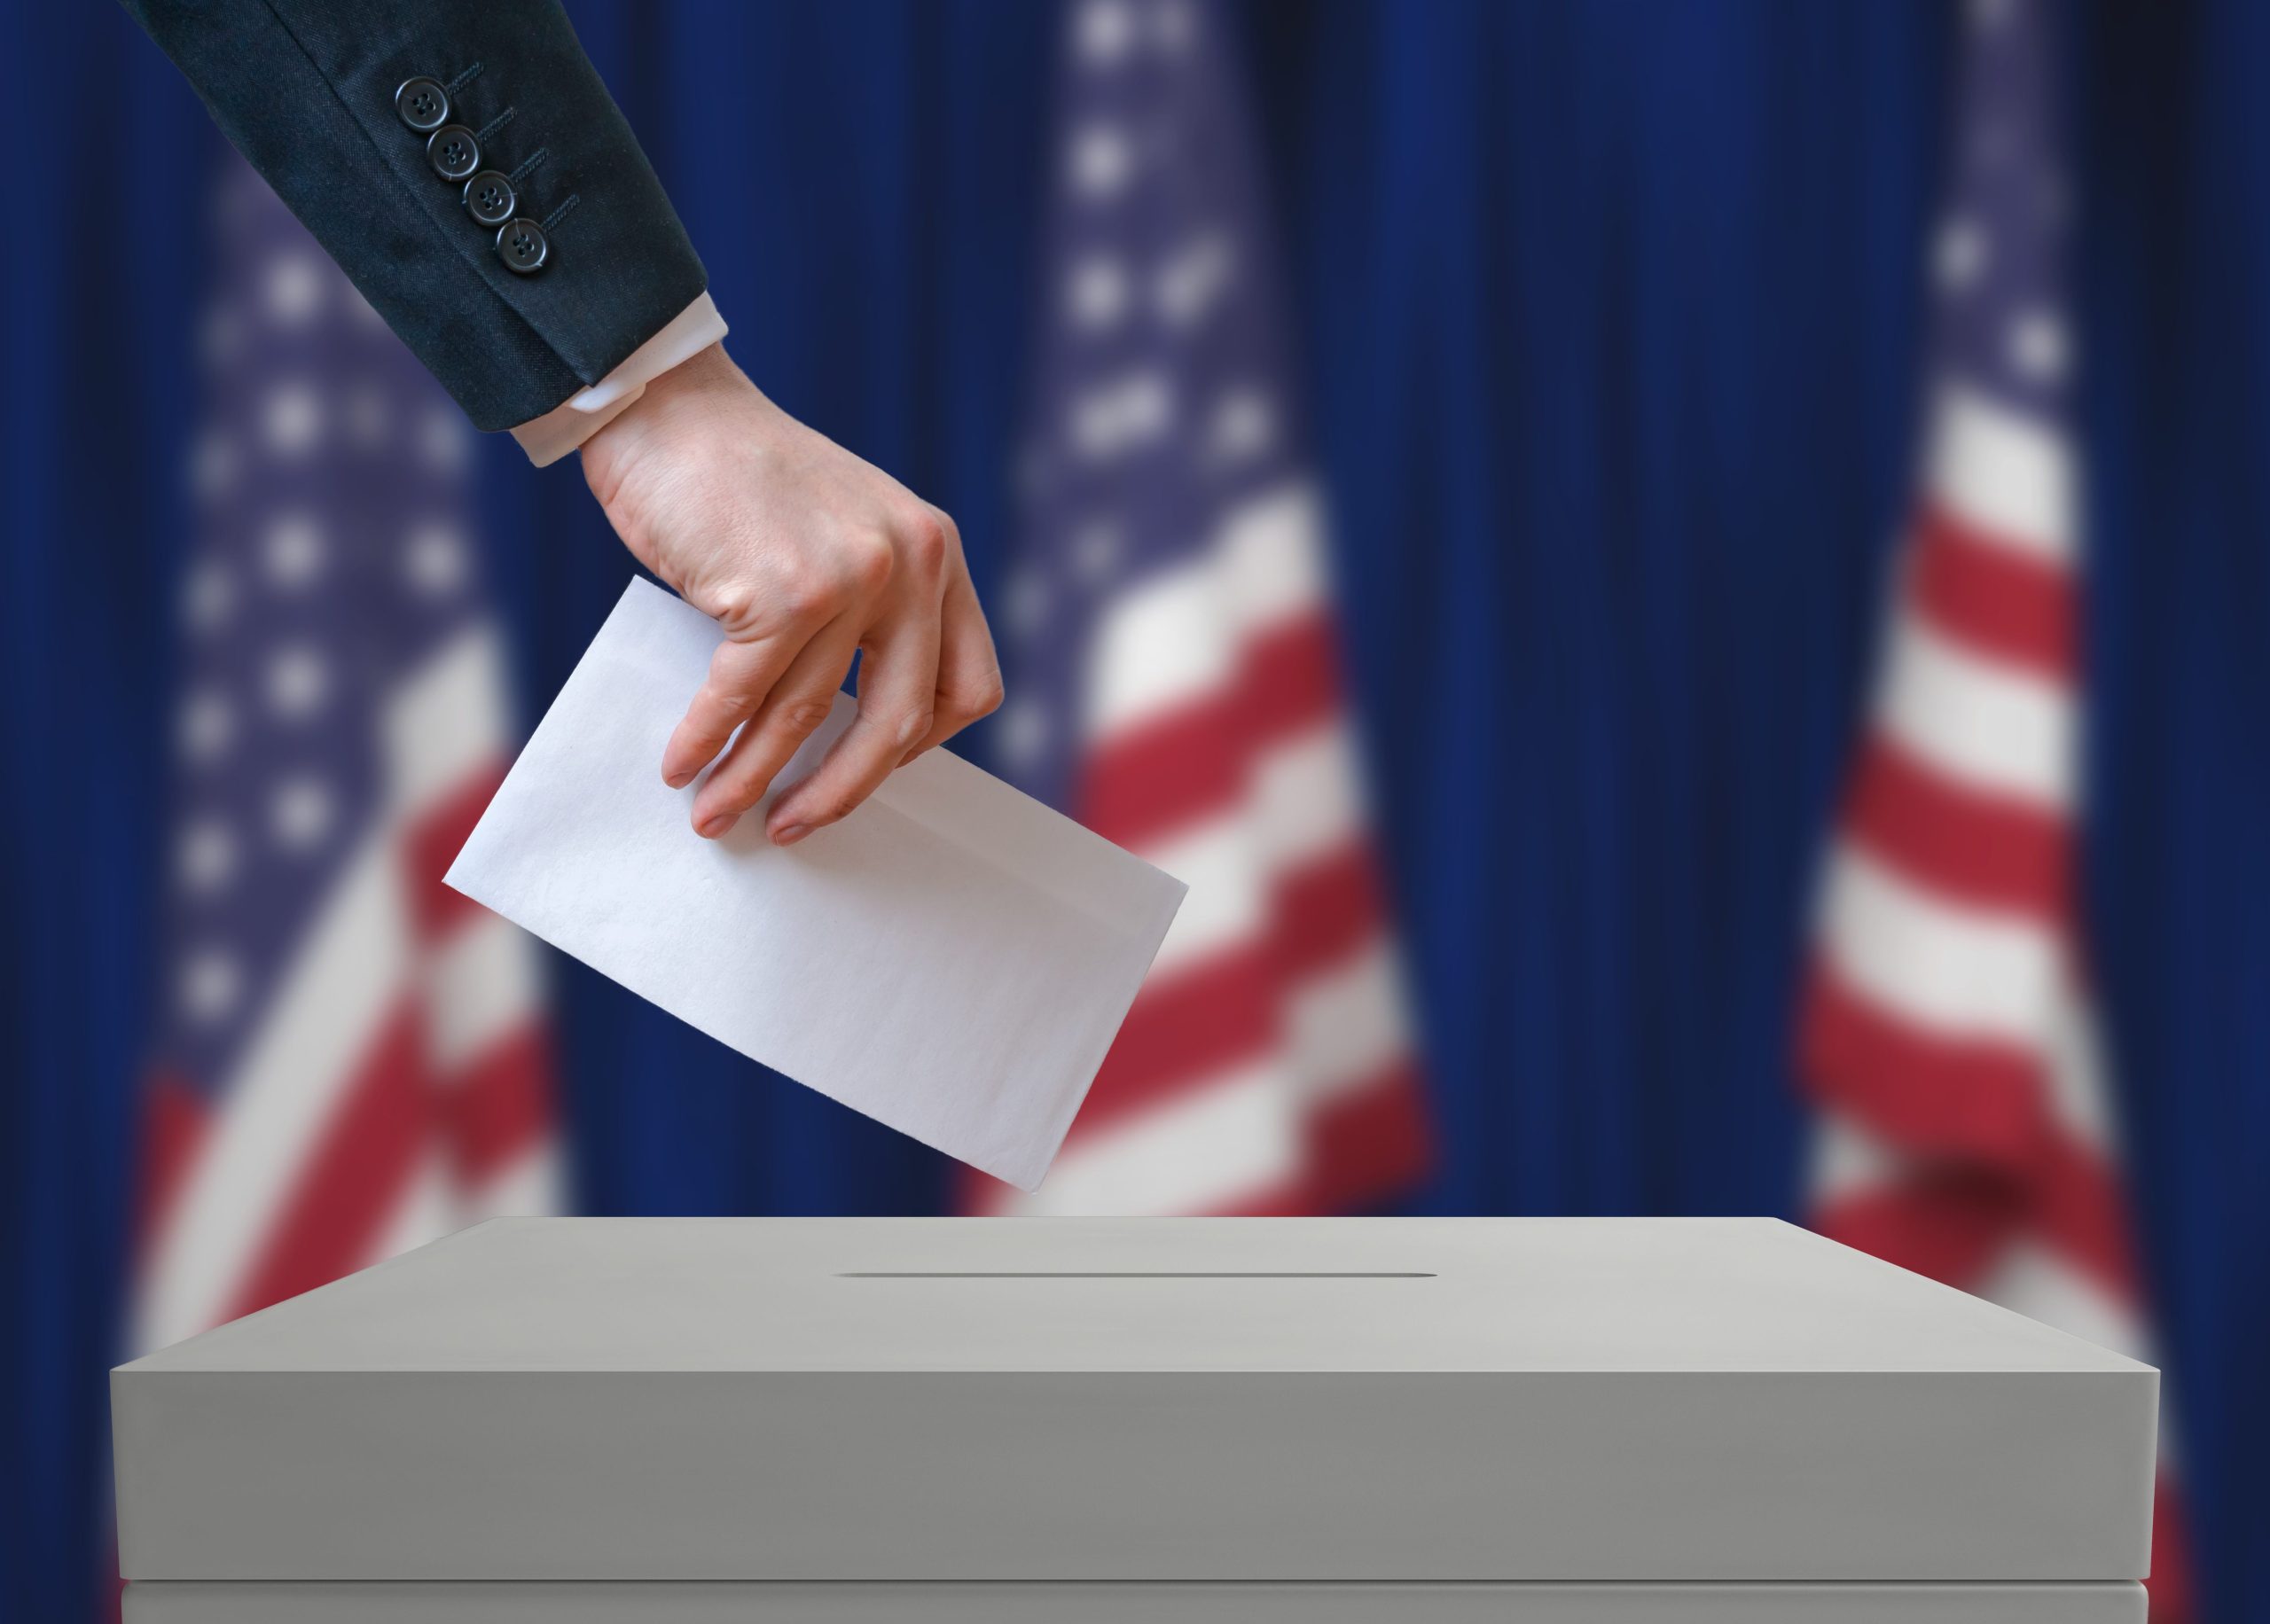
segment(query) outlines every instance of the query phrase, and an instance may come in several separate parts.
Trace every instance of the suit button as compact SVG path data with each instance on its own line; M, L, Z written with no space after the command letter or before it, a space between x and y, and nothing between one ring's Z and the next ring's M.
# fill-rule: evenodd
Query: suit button
M500 229L497 239L497 251L508 269L521 275L532 275L544 268L548 259L548 241L541 227L532 221L523 218L512 221Z
M430 77L417 76L405 81L395 94L395 105L401 121L411 129L423 133L433 131L447 121L451 106L446 87Z
M516 192L509 176L492 169L481 171L466 182L463 196L464 204L476 222L485 226L499 226L512 218L517 203Z
M435 130L429 140L427 149L429 162L436 174L447 181L464 181L480 168L481 152L474 133L465 125L452 123Z

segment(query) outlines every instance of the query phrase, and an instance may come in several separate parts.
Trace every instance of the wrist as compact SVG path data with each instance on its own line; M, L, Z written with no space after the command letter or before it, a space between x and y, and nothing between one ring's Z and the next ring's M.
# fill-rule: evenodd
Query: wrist
M640 398L648 385L665 376L704 349L715 347L729 331L706 291L602 378L538 418L513 426L511 433L536 467L545 467L575 451Z
M590 436L582 446L583 470L588 484L605 507L611 504L630 468L661 446L680 440L690 425L698 424L706 415L704 404L737 387L754 390L726 354L722 341L711 345L647 383L642 394Z
M690 396L708 394L737 383L746 386L748 380L726 353L722 339L703 348L647 383L643 395L622 415L636 418L643 411L650 418L668 410L676 403Z

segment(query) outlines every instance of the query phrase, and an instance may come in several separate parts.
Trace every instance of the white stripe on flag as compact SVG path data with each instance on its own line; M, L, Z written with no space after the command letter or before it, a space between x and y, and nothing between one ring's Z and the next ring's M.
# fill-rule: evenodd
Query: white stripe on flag
M2094 1012L2070 975L2061 978L2058 1002L2051 1016L2047 1074L2052 1107L2063 1131L2100 1154L2109 1152L2114 1143L2109 1086Z
M425 1151L419 1155L416 1169L401 1191L394 1211L380 1230L370 1255L354 1266L364 1267L434 1240L462 1226L453 1197L447 1162L430 1140Z
M1253 792L1208 823L1178 831L1169 841L1137 844L1137 854L1190 887L1155 962L1155 978L1256 937L1263 932L1271 881L1289 870L1339 851L1363 834L1364 824L1355 783L1352 741L1344 720L1336 716L1265 754L1256 769L1257 783Z
M2070 456L2061 437L1969 388L1951 383L1942 388L1937 401L1928 478L1931 492L1955 517L2003 543L2053 562L2069 562L2073 550L2072 476Z
M556 1136L549 1133L480 1185L460 1192L458 1205L459 1223L470 1223L495 1216L540 1215L560 1213L565 1209L565 1177L560 1148Z
M1343 964L1298 986L1292 993L1286 1017L1303 1089L1311 1104L1335 1098L1375 1079L1409 1052L1399 957L1391 941L1382 934Z
M1216 697L1232 687L1241 647L1248 637L1323 608L1325 602L1315 496L1303 482L1256 499L1225 519L1217 541L1200 559L1136 586L1110 604L1098 624L1089 666L1084 736L1092 740Z
M1971 1288L1979 1295L2041 1323L2133 1359L2150 1363L2154 1358L2144 1326L2133 1311L2036 1240L2023 1237L2005 1248L1990 1276Z
M1225 587L1241 631L1253 632L1288 623L1325 605L1330 596L1324 569L1323 524L1319 494L1307 480L1298 480L1248 500L1225 517L1218 546Z
M1841 842L1831 856L1824 901L1824 947L1834 971L1849 988L1889 1014L1941 1037L2005 1041L2036 1050L2046 1041L2061 970L2058 940L2053 931L2035 922L1965 909L1914 886L1849 842Z
M1256 765L1254 798L1258 825L1266 833L1261 859L1272 870L1282 871L1337 852L1363 832L1365 822L1354 741L1345 714L1336 710L1330 717L1267 753Z
M1039 1191L1017 1202L1019 1213L1045 1215L1148 1215L1222 1211L1294 1179L1299 1165L1301 1141L1293 1094L1280 1066L1272 1060L1195 1085L1176 1100L1084 1140L1076 1135L1061 1153Z
M398 872L387 835L372 836L343 865L339 884L280 978L273 1002L249 1041L232 1081L147 1261L145 1293L136 1321L138 1347L160 1347L212 1326L231 1309L251 1262L276 1231L278 1212L360 1064L403 995L407 946Z
M1148 978L1155 982L1259 937L1264 928L1266 878L1254 856L1250 820L1242 807L1155 849L1139 850L1138 854L1189 888L1153 963Z
M1892 1183L1903 1170L1903 1165L1883 1143L1831 1107L1817 1111L1811 1150L1811 1196L1815 1211L1834 1207L1839 1199L1859 1191L1880 1189Z
M431 1055L444 1075L474 1060L505 1035L529 1026L537 1018L542 1000L538 969L527 936L508 920L486 911L469 917L427 956L424 967Z
M382 724L387 745L391 813L410 818L466 785L474 774L502 765L511 746L505 698L507 689L500 636L494 626L483 621L467 629L435 653L386 703Z
M1877 725L1916 757L1960 785L2055 810L2065 810L2071 796L2073 717L2070 697L2063 684L1977 657L1934 632L1917 617L1902 616L1894 628L1885 683L1878 708Z
M1211 559L1170 572L1132 589L1108 607L1098 629L1090 673L1084 737L1098 740L1151 717L1202 701L1225 690L1233 676L1236 645Z

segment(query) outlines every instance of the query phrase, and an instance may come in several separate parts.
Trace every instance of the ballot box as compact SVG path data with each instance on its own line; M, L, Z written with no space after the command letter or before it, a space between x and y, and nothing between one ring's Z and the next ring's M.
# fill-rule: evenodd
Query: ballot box
M2143 1615L2158 1377L2152 1370L1772 1220L566 1220L490 1222L118 1369L113 1378L120 1547L129 1624L2135 1624Z

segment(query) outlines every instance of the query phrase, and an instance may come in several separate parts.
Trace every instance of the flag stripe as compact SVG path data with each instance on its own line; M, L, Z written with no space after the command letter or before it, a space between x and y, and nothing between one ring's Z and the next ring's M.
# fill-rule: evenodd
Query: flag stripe
M476 619L407 675L382 707L391 812L395 817L415 819L437 805L464 796L470 783L495 772L512 737L504 704L508 687L500 637L492 623Z
M1949 1164L1926 1167L1896 1181L1849 1193L1815 1206L1812 1226L1824 1236L1903 1268L1964 1290L1978 1279L2026 1218L2023 1195L2016 1184L1976 1167Z
M1369 843L1353 839L1338 848L1278 877L1273 883L1272 949L1282 977L1294 983L1342 962L1366 944L1383 939L1388 918Z
M1344 1209L1368 1205L1405 1189L1423 1175L1432 1159L1435 1144L1423 1103L1423 1083L1415 1060L1406 1053L1382 1069L1354 1081L1313 1111L1309 1125L1311 1209Z
M1117 842L1137 848L1241 800L1256 759L1271 742L1331 716L1339 705L1329 621L1319 613L1256 634L1242 651L1233 683L1101 739L1091 758L1077 797L1082 822Z
M1137 854L1186 884L1189 889L1153 964L1149 980L1159 983L1246 944L1265 932L1270 881L1256 855L1260 838L1252 818L1243 809L1183 835L1170 846L1136 848Z
M153 1238L171 1219L184 1183L203 1147L208 1124L203 1103L195 1092L171 1073L160 1069L149 1078L145 1105L144 1136L134 1230L137 1257L146 1253Z
M1993 660L1961 645L1921 618L1902 618L1893 630L1878 724L1896 743L1945 777L1979 792L2061 811L2070 803L2072 782L2070 696L2061 683Z
M1297 1185L1303 1176L1303 1143L1291 1094L1274 1060L1209 1076L1106 1134L1089 1134L1068 1142L1040 1191L1019 1202L1018 1210L1038 1214L1131 1215L1252 1212Z
M1918 610L1953 640L1980 653L2052 678L2068 677L2074 667L2074 606L2070 579L2063 567L1969 526L1945 509L1926 507L1916 540L1914 576L1911 586Z
M161 1347L218 1323L242 1295L244 1272L278 1220L287 1188L336 1105L335 1083L350 1076L386 1029L406 959L394 867L386 850L374 840L345 863L340 881L286 973L220 1111L212 1113L208 1131L149 1258L139 1331L141 1347Z
M485 1050L441 1087L439 1103L459 1178L471 1188L489 1185L548 1142L551 1130L550 1080L553 1071L551 1041L544 1026L525 1020Z
M462 925L489 916L478 904L447 885L442 878L489 803L504 777L504 762L491 757L480 761L455 787L437 792L407 824L404 833L405 883L414 912L414 927L424 940L438 940Z
M2070 558L2073 549L2072 477L2070 457L2061 436L1970 386L1950 381L1942 385L1935 404L1928 491L1936 503L1974 530L1984 532L2053 564Z
M1283 894L1271 905L1277 929L1273 941L1256 937L1146 983L1115 1041L1073 1131L1088 1135L1151 1106L1233 1061L1264 1052L1286 1041L1285 1022L1298 1022L1302 1001L1318 997L1341 1038L1316 1058L1320 1069L1337 1077L1340 1055L1401 1048L1407 1042L1392 950L1384 941L1367 850L1354 846L1279 883ZM1345 966L1356 972L1311 988L1305 985ZM1372 957L1357 958L1366 944L1376 944Z
M421 1060L415 1011L405 1002L393 1011L334 1103L320 1136L295 1159L292 1181L237 1282L223 1318L238 1317L338 1277L366 1262L429 1143L431 1094Z
M2152 1572L2146 1581L2150 1618L2156 1624L2165 1624L2196 1616L2196 1603L2188 1543L2183 1533L2187 1519L2182 1497L2171 1474L2163 1469L2155 1486L2151 1555Z
M421 966L431 1054L436 1069L446 1076L517 1032L530 1029L542 1003L536 962L519 927L483 910L429 948Z
M1893 1021L1944 1040L2015 1047L2031 1053L2046 1039L2063 972L2060 942L2055 929L2031 917L1975 909L1918 886L1857 845L1847 842L1833 851L1823 901L1823 949L1841 984Z
M1108 1054L1072 1132L1083 1137L1097 1134L1193 1089L1207 1086L1210 1076L1271 1053L1280 1039L1276 974L1264 945L1256 941L1186 970L1171 980L1149 983L1138 996Z
M1368 1084L1376 1077L1392 1075L1408 1058L1400 959L1390 939L1377 934L1339 964L1290 990L1286 1005L1291 1050L1297 1061L1303 1095L1313 1106Z
M1268 912L1284 898L1282 886L1302 884L1307 870L1337 861L1342 851L1371 849L1356 790L1354 754L1344 720L1335 718L1287 739L1256 763L1254 792L1217 818L1177 832L1172 839L1134 843L1132 849L1191 888L1154 965L1156 979L1233 944L1272 929Z
M2046 1128L2035 1056L2018 1045L1944 1039L1888 1018L1823 965L1812 977L1800 1040L1800 1064L1820 1100L1834 1105L1892 1144L1946 1155L1965 1155L1992 1167L2022 1164L2033 1153Z
M2041 1244L2094 1292L2119 1305L2121 1314L2133 1316L2141 1300L2141 1277L2131 1234L2125 1194L2115 1167L2094 1149L2060 1131L2052 1131L2040 1150L2032 1183L2035 1233ZM2129 1344L2141 1349L2141 1326L2138 1324Z
M1217 542L1198 558L1136 584L1108 604L1098 625L1089 661L1084 736L1092 740L1106 738L1198 704L1229 687L1244 650L1269 629L1309 620L1328 605L1314 541L1320 529L1314 495L1303 482L1292 482L1244 504L1222 520Z
M1864 746L1844 823L1851 841L1920 887L1968 907L2056 920L2066 911L2070 858L2064 822L2031 805L1978 792L1937 772L1894 739L1873 735Z

